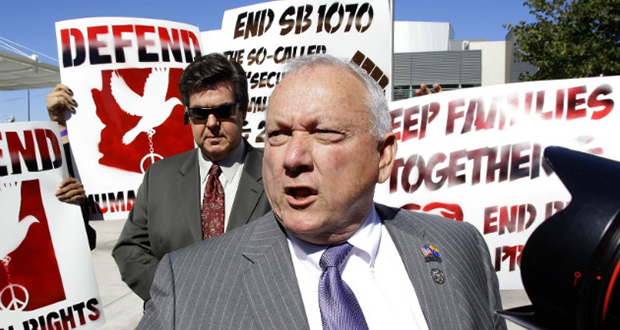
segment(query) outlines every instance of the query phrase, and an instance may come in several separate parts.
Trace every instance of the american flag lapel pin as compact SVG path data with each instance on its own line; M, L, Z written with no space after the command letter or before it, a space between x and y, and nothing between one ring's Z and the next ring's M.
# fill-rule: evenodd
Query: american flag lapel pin
M430 244L425 244L421 249L422 252L425 258L426 263L427 262L442 262L439 251L437 248Z

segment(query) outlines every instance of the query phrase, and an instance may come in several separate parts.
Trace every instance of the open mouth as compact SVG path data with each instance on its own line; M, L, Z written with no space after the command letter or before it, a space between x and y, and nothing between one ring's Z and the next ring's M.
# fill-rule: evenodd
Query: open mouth
M308 188L286 188L286 193L291 196L298 200L301 200L311 195L312 193L310 189Z
M285 190L286 195L289 196L289 200L295 204L301 203L302 204L306 202L310 202L309 198L317 194L317 192L311 188L307 187L286 187Z

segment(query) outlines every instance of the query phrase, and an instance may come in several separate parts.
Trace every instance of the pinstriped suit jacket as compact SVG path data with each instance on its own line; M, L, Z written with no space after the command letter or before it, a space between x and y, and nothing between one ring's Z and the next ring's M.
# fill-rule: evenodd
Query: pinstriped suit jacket
M159 265L151 291L152 300L147 301L145 315L136 329L309 329L285 234L271 212L262 218L235 230L166 255ZM472 225L436 216L391 208L377 203L377 211L384 222L402 258L419 300L430 329L506 329L505 321L493 313L494 309L501 309L497 278L484 239ZM426 262L420 248L426 244L431 244L439 249L442 262ZM445 282L439 285L430 278L431 268L440 268L445 275Z

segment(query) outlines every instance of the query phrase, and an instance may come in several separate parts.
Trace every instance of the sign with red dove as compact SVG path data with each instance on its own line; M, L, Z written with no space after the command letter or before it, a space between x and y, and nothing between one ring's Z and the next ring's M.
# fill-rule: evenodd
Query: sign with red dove
M75 114L70 114L67 122L70 141L76 169L91 201L85 211L91 219L125 219L135 200L135 196L143 175L149 166L159 160L194 148L195 144L189 126L185 126L183 118L184 109L177 86L182 71L196 57L201 55L201 43L198 29L193 26L168 21L132 18L98 17L57 22L56 28L59 49L61 81L74 92L74 98L78 103Z

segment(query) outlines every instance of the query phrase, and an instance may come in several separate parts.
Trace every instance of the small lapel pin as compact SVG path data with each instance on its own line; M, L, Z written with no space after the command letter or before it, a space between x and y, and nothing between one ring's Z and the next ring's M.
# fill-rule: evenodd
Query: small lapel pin
M432 268L434 269L431 269L431 277L435 283L436 282L438 284L443 284L445 281L445 276L442 271L436 268Z
M424 255L426 263L427 262L435 261L438 262L442 262L439 251L437 248L432 245L428 244L425 244L421 249L421 250Z

